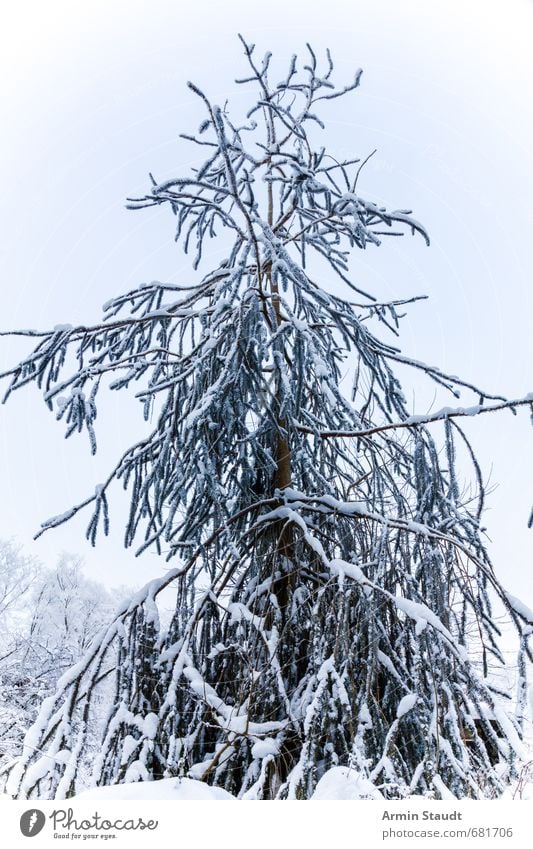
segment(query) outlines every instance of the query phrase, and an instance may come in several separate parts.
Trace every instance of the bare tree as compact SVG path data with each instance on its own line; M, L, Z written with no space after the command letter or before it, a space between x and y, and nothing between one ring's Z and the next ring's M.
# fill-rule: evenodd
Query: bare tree
M494 572L482 540L483 481L460 418L508 408L532 407L533 396L510 401L404 355L396 344L403 307L417 298L381 304L354 283L349 256L406 231L430 239L408 210L388 210L358 193L361 160L336 161L316 139L324 125L320 112L358 88L361 72L347 86L336 86L329 51L322 69L311 47L301 70L294 56L282 82L271 83L271 54L256 60L253 46L242 41L249 71L241 83L256 91L249 113L238 123L191 83L206 112L198 134L185 136L208 157L188 175L153 184L147 196L129 202L131 209L168 205L177 219L176 240L193 254L191 280L184 285L149 283L108 302L102 324L21 332L37 342L29 356L7 372L10 392L35 382L70 434L86 430L94 453L97 391L109 375L113 391L134 391L151 426L144 439L128 447L105 482L82 502L42 525L41 533L61 524L85 508L93 507L86 535L94 544L99 526L108 531L108 494L116 481L131 494L124 544L155 549L174 565L122 608L43 707L7 785L13 796L73 794L96 682L111 659L117 657L114 694L93 778L101 784L187 773L248 798L308 798L321 775L332 765L351 763L392 796L416 793L481 797L498 794L521 749L520 721L509 715L487 677L491 665L503 663L490 597L499 599L520 634L521 701L524 697L527 638L533 614L506 594ZM473 397L469 407L447 407L429 415L410 416L397 370L410 371L456 398L463 392ZM206 243L222 234L228 257L200 278L196 275ZM455 460L458 444L471 460L478 497L462 495ZM160 631L156 597L172 583L178 595L175 614L168 630ZM482 670L469 657L468 634L474 624L482 650Z

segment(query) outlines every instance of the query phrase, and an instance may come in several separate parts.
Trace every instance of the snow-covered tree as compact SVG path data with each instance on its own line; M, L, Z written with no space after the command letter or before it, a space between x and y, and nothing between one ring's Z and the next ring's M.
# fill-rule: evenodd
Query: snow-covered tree
M35 709L41 700L44 691L32 681L32 693L28 694L27 687L29 680L21 666L21 656L27 647L27 625L30 614L32 590L40 576L40 567L35 559L24 554L19 546L10 540L0 540L0 764L12 758L30 723L35 717Z
M103 585L87 578L83 573L83 560L78 556L63 554L54 569L45 569L33 558L24 555L11 542L0 542L0 575L4 599L10 599L9 607L0 610L0 763L11 762L20 752L25 732L35 720L41 701L53 692L61 675L82 658L99 630L111 619L118 601ZM96 717L90 729L93 737L98 730Z
M97 582L86 577L83 572L83 559L79 556L63 553L54 569L46 570L34 589L31 601L31 618L29 624L29 649L38 658L42 668L50 667L47 675L52 673L55 682L66 669L82 657L101 628L112 616L117 604L110 591Z
M378 248L384 236L410 232L430 243L424 227L406 210L389 210L358 193L361 160L338 161L317 141L332 103L358 88L361 72L348 85L337 87L329 51L321 68L310 46L303 67L294 56L281 83L272 83L271 54L257 61L253 46L242 41L249 71L239 82L255 91L248 114L238 121L191 84L206 113L197 135L185 136L208 157L189 174L153 184L145 197L130 201L131 209L168 205L177 219L176 240L193 253L191 278L180 285L149 283L107 302L102 324L21 332L37 345L20 364L6 372L10 392L35 382L70 434L86 430L94 453L98 391L110 376L109 388L137 395L148 423L145 437L127 448L103 484L79 504L43 524L41 533L92 507L87 536L94 543L100 526L107 534L109 493L116 482L130 493L125 545L156 549L172 566L124 605L44 705L7 784L16 796L73 794L98 677L111 665L116 681L93 778L100 784L188 774L247 798L307 798L328 767L350 764L391 797L415 793L480 797L498 794L505 771L512 772L521 746L520 710L512 717L487 677L492 665L503 663L491 603L501 603L520 634L520 700L524 699L527 638L533 614L503 591L482 541L483 484L478 462L460 423L464 417L533 403L533 396L509 401L403 354L395 342L405 301L381 303L359 287L349 262L360 250ZM429 380L440 391L473 396L469 406L410 415L398 372ZM160 629L156 598L170 584L176 590L176 610L168 629ZM461 493L456 451L471 459L478 497ZM227 258L199 275L205 244L219 237ZM469 656L469 636L474 627L482 657L481 669Z
M11 619L15 612L20 612L21 602L26 599L39 574L39 567L36 559L23 554L21 547L16 545L12 540L0 540L0 647L9 638Z

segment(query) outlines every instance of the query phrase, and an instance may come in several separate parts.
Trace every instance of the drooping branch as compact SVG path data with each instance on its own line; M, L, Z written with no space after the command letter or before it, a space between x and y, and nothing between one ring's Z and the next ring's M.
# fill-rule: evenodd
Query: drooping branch
M433 413L410 416L401 422L390 422L370 428L351 431L322 431L299 425L294 425L300 432L323 438L358 438L370 436L390 430L396 430L404 428L414 428L427 425L437 421L460 417L472 417L483 413L499 411L509 409L514 413L516 407L527 405L533 409L533 392L522 398L505 401L498 404L488 405L479 404L468 408L443 408Z

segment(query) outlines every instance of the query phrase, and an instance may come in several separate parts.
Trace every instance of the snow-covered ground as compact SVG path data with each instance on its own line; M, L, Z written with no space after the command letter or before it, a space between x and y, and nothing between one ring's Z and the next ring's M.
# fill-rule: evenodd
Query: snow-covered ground
M170 778L159 780L130 783L104 787L91 788L80 793L76 798L82 800L116 801L131 800L236 801L235 797L223 789L210 786L201 781L188 778ZM348 767L337 766L328 770L320 780L311 799L313 801L344 800L348 801L361 800L383 800L384 796L374 784L355 770ZM509 786L501 798L506 801L516 799L533 800L533 761L524 765L520 779Z
M235 796L221 788L212 787L201 781L187 778L170 778L151 781L145 781L101 787L95 787L81 792L76 798L82 800L116 801L129 800L168 800L235 801Z
M201 781L187 778L172 778L153 781L145 781L112 786L91 788L80 793L76 798L82 800L116 801L123 800L190 800L236 801L235 796L220 788L212 787ZM382 794L371 782L352 769L338 766L331 769L321 778L312 797L313 800L337 800L382 799Z
M81 800L96 800L102 802L125 801L129 800L176 801L236 801L236 797L224 789L210 786L199 780L187 778L170 778L158 780L133 782L110 786L89 788L79 793L75 798ZM379 788L355 770L348 767L337 766L327 771L318 783L311 800L316 801L340 800L344 801L367 800L383 800L384 796ZM502 801L523 800L533 801L533 760L523 765L520 778L512 783L500 797ZM9 794L0 794L0 801L9 802Z
M236 800L232 794L220 788L212 787L201 781L187 778L172 778L153 781L147 781L91 788L80 793L76 798L83 800L115 801L124 800L203 800L232 801ZM312 797L313 800L337 800L382 799L382 794L371 782L352 769L338 766L331 769L321 778Z

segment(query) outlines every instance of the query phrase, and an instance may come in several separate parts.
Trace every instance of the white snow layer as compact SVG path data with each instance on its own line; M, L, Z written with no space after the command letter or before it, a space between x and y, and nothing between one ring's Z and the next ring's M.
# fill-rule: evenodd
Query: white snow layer
M85 800L113 801L126 800L176 800L189 801L193 800L208 801L231 801L236 799L233 795L221 788L212 787L201 781L185 778L170 778L151 781L141 781L110 786L94 787L79 793L75 798Z
M95 787L81 792L75 798L85 800L111 801L130 800L169 800L234 801L235 797L224 789L212 787L201 781L187 778L171 778L152 781L142 781L102 787ZM337 766L330 769L322 776L311 798L315 801L329 800L383 799L382 794L371 781L355 770L348 767Z
M178 801L236 801L235 797L224 789L210 786L204 782L188 778L168 778L168 779L139 781L110 786L90 788L77 794L76 799L106 801L146 800L159 801L171 800ZM315 801L372 799L381 801L384 797L380 791L371 780L363 776L356 770L346 766L336 766L327 771L319 781L311 799ZM500 798L504 801L517 800L533 800L533 761L530 756L522 771L521 778L508 787ZM455 799L439 776L435 776L433 783L441 799ZM0 794L0 803L12 801L8 793ZM415 795L411 798L421 798Z
M348 767L337 766L328 770L319 781L311 798L313 801L340 800L377 799L383 799L382 794L372 782L355 770Z
M411 710L417 702L418 698L416 694L408 694L402 698L397 708L397 719L399 719Z

